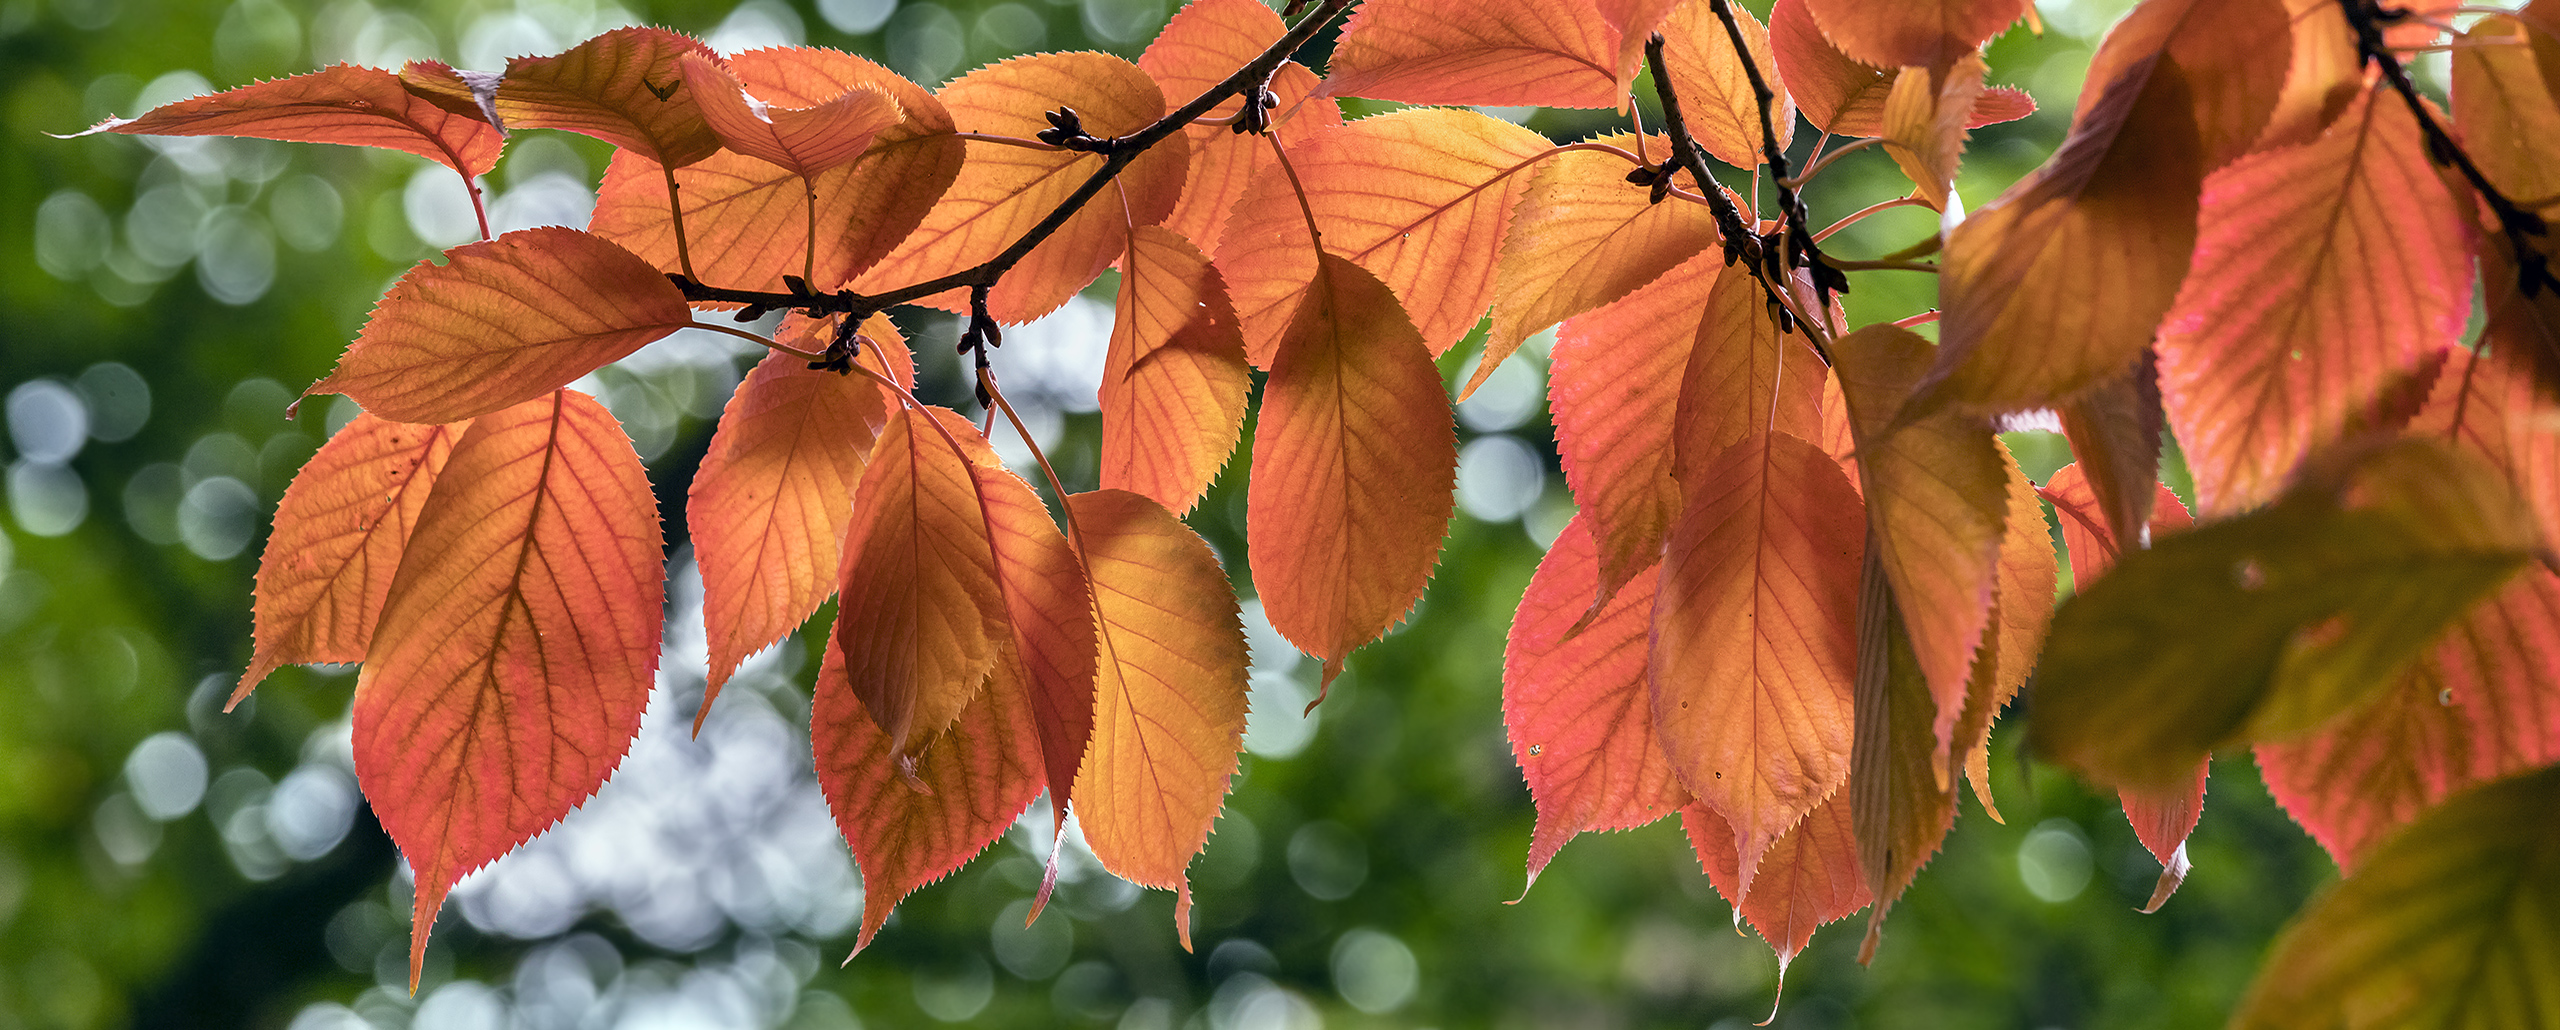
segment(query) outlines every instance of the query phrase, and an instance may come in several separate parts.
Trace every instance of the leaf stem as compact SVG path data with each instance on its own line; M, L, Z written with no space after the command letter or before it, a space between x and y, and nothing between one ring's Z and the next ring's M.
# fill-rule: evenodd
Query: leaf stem
M773 350L791 354L814 361L823 360L823 355L800 350L764 336L717 323L699 321L690 324L690 328L705 330L743 339Z
M461 174L474 210L483 241L492 240L493 236L485 205L483 191L479 184L467 173Z
M1828 259L1829 266L1846 271L1875 270L1892 270L1936 273L1941 270L1936 263L1887 260L1859 261Z
M960 139L1041 151L1061 151L1069 149L1037 140L1028 138L976 132L954 132L954 136Z
M1917 197L1902 197L1876 203L1851 214L1843 218L1829 227L1815 234L1813 238L1817 242L1824 240L1845 228L1876 213L1893 208L1907 206L1928 206Z
M1800 189L1841 156L1883 143L1881 138L1861 138L1846 144L1827 153L1820 153L1801 174L1791 179L1779 179L1782 187Z
M678 264L686 281L697 281L698 277L690 263L686 231L684 226L679 187L672 168L662 165L661 167L669 197L675 246L677 251ZM769 307L785 307L790 305L763 305Z

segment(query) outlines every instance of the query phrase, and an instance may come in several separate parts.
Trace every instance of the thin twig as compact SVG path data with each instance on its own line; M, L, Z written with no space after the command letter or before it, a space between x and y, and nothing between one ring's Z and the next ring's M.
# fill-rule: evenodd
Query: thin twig
M685 280L690 281L698 279L691 265L678 183L672 167L661 165L669 198L674 240L680 269Z
M1829 227L1816 233L1814 237L1816 242L1822 241L1851 225L1881 211L1904 206L1927 206L1926 202L1914 197L1903 197L1875 203L1843 218Z
M1846 271L1869 270L1892 270L1936 273L1941 270L1936 263L1887 260L1860 261L1831 259L1826 258L1830 266Z
M1792 179L1782 181L1780 185L1798 190L1840 157L1885 142L1880 138L1865 138L1853 141L1826 153L1817 152L1818 156L1809 163L1805 171Z

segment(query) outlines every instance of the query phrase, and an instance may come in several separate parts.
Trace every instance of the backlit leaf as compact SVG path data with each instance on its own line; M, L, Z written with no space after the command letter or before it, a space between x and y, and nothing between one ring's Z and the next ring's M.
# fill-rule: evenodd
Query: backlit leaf
M2316 459L2302 483L2268 508L2174 536L2121 559L2112 573L2066 603L2057 614L2037 681L2035 740L2044 752L2111 786L2158 790L2174 785L2214 748L2246 740L2280 739L2309 729L2393 682L2442 630L2510 577L2540 545L2529 515L2491 467L2425 436Z
M1383 283L1343 257L1326 254L1288 329L1278 341L1261 402L1248 500L1249 547L1256 585L1274 627L1303 651L1325 662L1328 683L1349 652L1381 634L1411 608L1430 576L1453 506L1455 439L1453 420L1437 374L1420 339Z
M1357 262L1391 288L1436 356L1470 331L1492 302L1498 253L1517 204L1529 186L1531 162L1552 148L1543 135L1474 111L1419 108L1379 115L1290 142L1289 158L1306 193L1304 209L1289 176L1268 170L1248 189L1227 225L1216 256L1245 329L1247 352L1257 365L1268 367L1275 342L1294 316L1317 270L1305 210L1311 207L1325 251Z
M2163 489L2158 482L2164 414L2159 393L2155 352L2147 348L2126 371L2106 379L2061 405L2056 412L2096 505L2090 531L2132 538L2138 545L2147 542L2146 528L2155 516L2154 497Z
M2531 203L2560 192L2560 103L2555 102L2552 83L2560 69L2560 45L2549 33L2560 26L2560 17L2547 2L2525 9L2523 24L2500 17L2483 18L2454 50L2452 103L2464 147L2493 185L2512 198ZM2521 291L2515 254L2491 223L2483 227L2485 239L2479 254L2487 337L2490 352L2529 371L2545 390L2560 390L2560 291L2545 287L2528 296ZM2546 256L2554 250L2546 238L2538 247Z
M1177 889L1176 930L1189 948L1187 863L1202 849L1234 772L1246 719L1247 655L1236 602L1225 574L1204 541L1162 507L1135 493L1107 490L1070 496L1097 614L1099 659L1093 736L1073 791L1085 837L1107 870L1142 886Z
M1104 487L1145 494L1178 514L1194 505L1237 446L1251 383L1238 324L1217 270L1186 238L1160 226L1142 226L1131 232L1099 396L1103 414L1100 481Z
M752 50L733 56L728 65L749 92L771 104L807 108L867 87L883 90L897 103L905 120L883 131L854 162L827 169L810 180L762 159L724 151L675 171L690 255L697 274L713 285L783 291L782 275L808 271L812 286L831 290L879 260L914 230L960 170L964 148L948 112L930 93L872 61L833 50L803 47ZM679 271L665 175L660 166L627 151L615 154L599 190L591 230L636 252L663 271ZM810 193L815 192L816 252L808 255Z
M971 140L959 176L912 234L892 253L851 285L872 293L935 278L980 264L1003 252L1075 191L1105 160L1099 155ZM1168 106L1154 82L1134 64L1110 54L1079 52L1018 57L974 71L945 87L938 96L962 131L1029 139L1049 126L1043 113L1063 106L1075 109L1090 134L1107 138L1138 131L1163 116ZM1002 278L988 300L994 317L1008 323L1027 322L1054 309L1122 255L1128 226L1156 224L1171 211L1186 178L1186 143L1170 138L1138 157L1103 195L1081 209ZM955 289L920 303L965 311L966 292Z
M1656 413L1676 407L1702 314L1719 281L1735 273L1722 264L1720 252L1700 253L1619 300L1565 321L1550 354L1549 399L1563 472L1579 509L1578 519L1596 540L1600 600L1659 560L1661 540L1677 513L1681 495L1672 474L1673 424Z
M1989 785L1989 739L1993 721L2018 692L2035 667L2053 611L2058 571L2053 542L2038 494L2004 443L2000 449L2008 480L2006 524L1999 550L1997 602L1969 680L1966 705L1956 724L1950 760L1960 759L1978 800L1995 821L2000 819Z
M2240 1028L2375 1026L2426 1028L2547 1026L2560 1017L2551 958L2560 948L2560 768L2548 768L2491 783L2459 795L2384 842L2355 874L2322 897L2281 938L2231 1024Z
M845 653L847 685L902 755L915 755L961 711L989 676L998 654L1005 613L972 469L985 445L973 424L938 407L926 414L904 409L892 412L856 488L840 573L839 608L833 647ZM944 436L946 432L973 455L965 459Z
M600 787L628 749L651 689L660 651L664 569L657 508L639 458L615 417L583 393L561 390L481 417L461 436L417 519L354 694L354 763L364 795L415 873L409 976L414 989L435 915L452 884L556 822Z
M654 27L625 27L608 31L553 57L513 57L496 90L494 105L505 129L555 128L599 138L664 166L681 167L710 156L722 144L686 82L680 59L689 54L717 61L717 54L692 37Z
M1800 333L1781 334L1767 304L1765 292L1746 267L1736 263L1717 272L1713 291L1700 306L1697 334L1682 373L1679 400L1674 410L1671 473L1685 487L1730 446L1764 433L1779 432L1810 441L1822 433L1824 385L1831 374Z
M1657 570L1648 567L1614 595L1577 634L1565 635L1592 610L1598 567L1592 539L1580 518L1569 521L1537 568L1511 624L1503 672L1503 709L1513 751L1539 812L1526 860L1531 884L1563 845L1580 832L1630 829L1652 823L1689 802L1673 776L1653 730L1645 666ZM1729 832L1723 848L1732 858Z
M1857 61L1881 67L1916 66L1943 68L1971 52L2028 13L2029 0L1803 0L1808 12L1839 51Z
M1478 0L1459 4L1440 0L1371 0L1354 9L1333 52L1324 88L1327 95L1368 97L1418 104L1618 108L1620 36L1589 0Z
M1681 809L1683 827L1711 882L1739 911L1777 954L1781 977L1819 926L1853 914L1874 900L1859 866L1847 792L1836 792L1771 844L1761 857L1759 873L1748 894L1743 894L1735 859L1733 830L1713 808L1693 802Z
M1856 661L1851 630L1865 529L1860 499L1831 457L1797 436L1762 432L1726 448L1684 483L1684 505L1664 547L1649 663L1653 719L1675 774L1692 795L1724 817L1736 834L1742 894L1747 896L1763 851L1848 780L1851 730L1850 678Z
M2337 438L2369 402L2428 353L2457 343L2469 316L2471 266L2461 207L2429 161L2414 118L2397 98L2367 93L2308 145L2252 154L2207 177L2194 262L2156 341L2166 411L2191 469L2200 511L2213 516L2255 508L2277 494L2295 465L2320 443Z
M1041 766L1052 800L1053 829L1064 827L1072 789L1090 740L1095 709L1096 641L1093 603L1084 568L1045 505L1026 483L981 451L972 461L995 563L996 585L1004 603L1012 653L1018 655L1034 718Z
M376 147L412 153L433 160L469 177L485 175L495 167L504 141L496 129L478 117L450 112L405 90L398 76L385 70L340 64L318 71L169 103L131 119L108 118L79 135L103 131L139 135L218 135Z
M1626 109L1628 91L1645 64L1645 49L1649 38L1682 0L1595 0L1594 6L1605 22L1617 32L1619 40L1616 71L1620 110Z
M1859 954L1861 964L1872 962L1889 909L1934 854L1954 822L1957 797L1942 760L1945 732L1935 729L1944 714L1943 698L1935 697L1916 654L1906 618L1910 606L1899 603L1877 537L1871 533L1861 573L1857 617L1858 653L1854 700L1855 741L1848 793L1860 867L1877 898Z
M538 227L451 249L444 265L421 261L392 287L330 375L309 387L307 394L343 393L383 418L415 423L455 422L539 397L692 322L682 291L631 253L591 234L559 227Z
M235 706L271 671L287 663L362 661L417 517L467 422L442 426L394 423L360 412L306 463L283 495L259 569L255 594L256 650L228 705Z
M1919 188L1920 195L1934 208L1944 210L1961 160L1969 118L1984 90L1982 78L1987 70L1978 54L1965 54L1942 72L1907 66L1900 71L1886 101L1883 124L1887 152Z
M1839 136L1884 137L1884 105L1896 80L1896 72L1850 58L1833 47L1806 8L1806 0L1780 0L1772 8L1768 30L1776 63L1798 108L1817 129ZM1993 86L1976 97L1964 127L1970 128L2023 118L2037 110L2034 101L2020 90Z
M1258 0L1201 0L1181 7L1136 62L1158 83L1169 106L1178 107L1206 92L1279 40L1286 30L1281 18ZM1255 135L1235 132L1232 126L1193 124L1183 129L1190 142L1189 166L1181 198L1162 224L1205 250L1216 247L1233 207L1257 174L1275 163L1268 141ZM1270 115L1287 140L1342 123L1338 102L1329 97L1313 96L1320 82L1313 72L1294 62L1286 62L1274 73L1270 85L1279 102ZM1209 117L1228 117L1241 108L1241 99L1230 99L1212 108Z
M1666 39L1664 59L1682 102L1685 120L1697 142L1719 160L1747 170L1763 162L1761 110L1750 80L1718 15L1706 0L1693 0L1674 9L1661 26ZM1795 105L1780 78L1767 31L1750 12L1734 5L1731 12L1765 84L1777 95L1767 114L1781 149L1792 141Z
M946 731L906 764L847 683L843 654L830 647L824 658L811 705L811 738L817 776L842 837L852 846L865 894L855 952L867 948L900 899L956 870L1003 834L1038 796L1042 785L1033 705L1020 666L1009 652L991 667L985 685Z
M805 106L776 105L748 95L735 75L711 58L687 53L679 62L688 88L692 91L704 117L728 149L767 161L804 177L853 161L880 133L902 122L904 115L888 92L875 86L858 86L824 102Z

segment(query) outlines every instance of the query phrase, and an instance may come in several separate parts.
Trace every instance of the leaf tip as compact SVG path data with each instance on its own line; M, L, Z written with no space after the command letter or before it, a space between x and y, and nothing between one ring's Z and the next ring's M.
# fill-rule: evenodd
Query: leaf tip
M2188 855L2186 842L2182 840L2165 864L2153 892L2145 905L2137 910L2143 914L2153 914L2160 910L2182 884L2185 877L2192 867Z
M1329 695L1330 686L1344 669L1343 658L1337 657L1326 661L1322 669L1318 695L1306 705L1302 713L1302 717L1310 715Z
M1191 912L1193 904L1192 892L1186 875L1179 885L1173 920L1180 944L1186 953L1194 953L1191 931Z

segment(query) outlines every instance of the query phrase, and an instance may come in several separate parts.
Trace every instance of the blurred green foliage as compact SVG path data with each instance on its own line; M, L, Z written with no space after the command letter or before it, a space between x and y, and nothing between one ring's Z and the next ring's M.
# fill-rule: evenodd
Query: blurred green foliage
M293 391L323 373L390 279L449 240L454 183L407 156L235 140L48 139L168 99L335 62L434 57L477 68L626 20L670 24L728 47L798 41L854 49L929 83L1019 51L1098 48L1134 56L1169 12L1161 0L746 0L384 2L358 0L0 0L0 391L9 395L8 508L0 536L0 1027L474 1025L507 1011L518 1026L1074 1025L1124 1027L1735 1027L1764 1017L1778 985L1776 962L1731 922L1671 823L1575 842L1524 897L1522 859L1533 814L1501 728L1500 667L1507 616L1568 506L1542 409L1462 418L1466 441L1537 456L1527 498L1455 521L1433 588L1407 625L1355 657L1310 726L1291 724L1313 671L1264 644L1254 742L1216 835L1198 865L1197 953L1176 948L1167 896L1076 873L1037 926L1020 928L1045 853L1045 819L1031 819L977 862L909 900L874 947L841 968L847 882L801 890L833 915L754 925L731 895L792 881L792 861L745 879L651 882L521 940L448 907L419 1000L398 989L407 895L388 843L344 793L346 670L284 670L235 714L218 710L249 650L248 592L267 514L297 465L348 412L324 398L286 420ZM2018 756L2015 712L1994 739L2004 825L1969 803L1945 850L1896 909L1873 968L1853 964L1863 918L1824 930L1790 971L1778 1026L2156 1027L2212 1023L2237 997L2272 933L2333 869L2267 799L2245 757L2221 762L2185 890L2157 916L2135 914L2157 870L2108 798ZM2033 168L2058 141L2093 42L2122 0L2047 1L2047 33L2009 32L1990 49L1994 81L2028 87L2045 111L1974 135L1960 188L1977 207ZM596 381L642 445L677 539L683 482L746 355L698 352L606 372ZM590 140L545 133L518 143L492 183L532 215L577 203L608 155ZM737 727L787 727L804 718L812 660L790 646L737 704ZM669 741L716 807L726 762L765 753L803 811L815 790L787 732L756 753ZM1873 151L1845 160L1809 193L1820 223L1901 191L1889 161ZM1927 309L1933 283L1888 271L1861 275L1847 305L1856 322ZM1898 250L1933 231L1928 211L1901 208L1849 228L1833 249L1859 258ZM1230 476L1191 518L1243 578L1243 487ZM629 913L709 892L731 916L690 937L635 927ZM906 320L941 400L963 397L947 318ZM1092 416L1051 409L1066 477L1091 482ZM1523 112L1558 139L1612 128L1606 112ZM700 694L698 675L661 691L652 720L688 719ZM2019 439L2038 474L2061 461L2051 439Z

